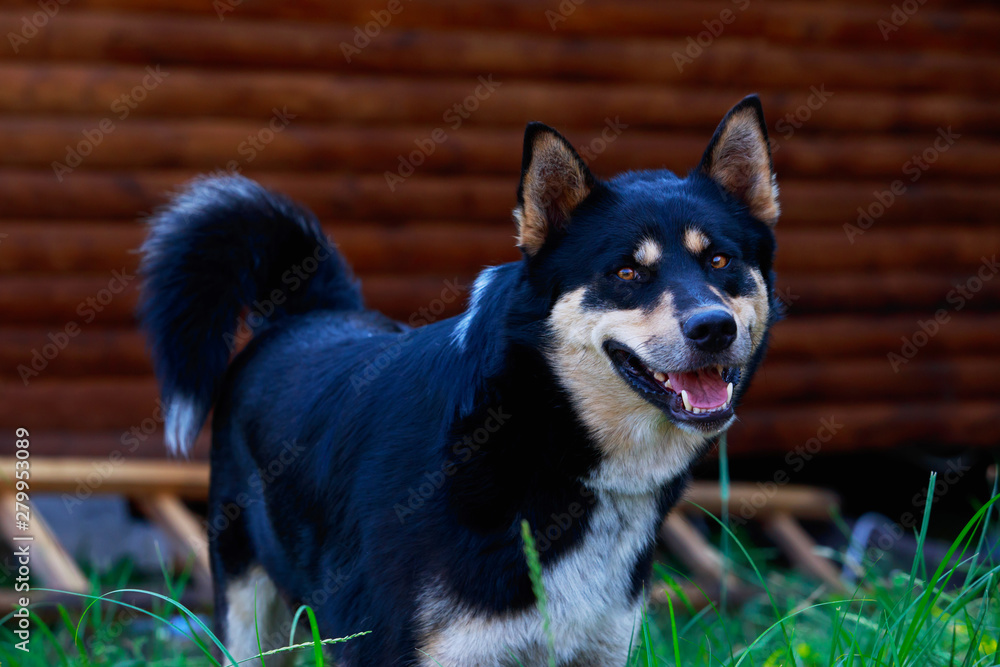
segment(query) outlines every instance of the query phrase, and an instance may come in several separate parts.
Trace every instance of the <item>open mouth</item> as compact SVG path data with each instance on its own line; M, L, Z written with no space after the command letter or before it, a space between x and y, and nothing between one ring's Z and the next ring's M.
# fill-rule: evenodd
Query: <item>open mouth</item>
M732 401L734 390L740 379L740 368L717 365L694 369L670 371L658 371L649 367L628 347L614 341L607 341L604 345L605 351L620 374L633 389L647 400L663 410L676 423L688 424L707 432L722 429L734 415Z

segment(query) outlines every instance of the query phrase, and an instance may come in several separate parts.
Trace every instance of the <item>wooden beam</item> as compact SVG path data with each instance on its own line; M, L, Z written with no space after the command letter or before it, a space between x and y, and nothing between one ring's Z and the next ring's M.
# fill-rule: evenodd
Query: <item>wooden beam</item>
M15 529L15 492L5 488L0 493L0 522L2 522L2 533L15 549L28 544L30 555L31 587L37 587L40 580L46 587L70 592L81 593L90 592L90 583L71 556L67 553L40 513L32 507L29 517L30 530L20 531ZM11 464L3 466L3 472L13 478L13 459L4 459ZM36 468L34 459L32 465L32 492L40 491L35 483Z
M193 577L198 587L207 590L211 590L211 571L207 535L202 523L175 494L161 492L156 492L151 495L136 496L137 503L147 517L162 529L176 546L180 547L182 552L188 552L194 554L194 564Z
M182 462L166 460L117 460L117 464L108 459L45 458L32 457L32 492L74 493L82 486L88 493L113 493L138 498L154 493L167 493L194 500L206 500L208 495L209 467L206 462ZM0 458L0 471L12 479L15 459L11 457ZM5 502L3 510L9 510ZM9 505L13 509L13 500Z
M766 492L760 486L750 483L732 483L730 487L730 516L740 516L742 508L752 508L752 515L742 517L746 519L759 520L779 514L791 513L802 519L830 520L830 509L839 505L839 497L832 492L818 488L798 485L787 485L775 488L773 493ZM701 512L694 504L699 505L716 516L721 515L722 506L720 485L712 482L699 482L692 484L684 499L691 502L682 502L676 507L683 512Z
M826 559L816 553L816 544L790 512L775 512L764 518L763 523L765 531L768 535L781 549L798 569L824 583L839 592L848 592L841 580L839 571Z

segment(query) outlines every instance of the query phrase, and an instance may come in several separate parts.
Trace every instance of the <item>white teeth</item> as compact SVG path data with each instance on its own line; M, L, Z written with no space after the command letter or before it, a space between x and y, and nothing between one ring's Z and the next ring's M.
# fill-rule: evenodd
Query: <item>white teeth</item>
M668 379L664 382L664 386L670 389L672 389L671 381Z
M729 382L727 386L727 405L732 399L734 388L733 382Z
M692 405L689 399L688 394L686 390L682 390L681 395L683 403L685 409L689 411L693 411Z
M654 372L654 377L657 381L662 382L666 380L666 376L664 373L660 372L656 372L655 374Z

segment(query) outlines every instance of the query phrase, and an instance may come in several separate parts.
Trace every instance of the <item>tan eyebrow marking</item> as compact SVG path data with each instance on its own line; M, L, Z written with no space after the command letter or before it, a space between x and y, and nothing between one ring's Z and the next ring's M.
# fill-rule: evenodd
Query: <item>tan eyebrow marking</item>
M693 228L688 228L685 230L683 242L687 250L693 255L698 256L706 250L710 244L710 239L700 230Z
M652 239L646 238L640 244L634 254L634 258L638 263L648 267L656 264L660 259L662 255L662 249L660 245Z

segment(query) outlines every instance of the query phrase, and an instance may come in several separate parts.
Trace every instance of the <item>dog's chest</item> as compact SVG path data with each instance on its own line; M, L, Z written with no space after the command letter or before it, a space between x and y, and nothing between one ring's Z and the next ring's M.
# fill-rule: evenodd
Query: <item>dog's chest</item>
M582 537L557 560L543 567L543 577L557 656L560 662L604 657L624 660L635 629L639 627L637 615L642 599L633 595L633 582L637 566L653 542L659 517L657 497L653 494L634 496L598 492L587 527ZM524 665L543 661L547 645L540 614L536 608L502 615L487 615L466 610L438 585L428 590L422 601L421 612L425 625L436 628L427 637L424 650L442 665L488 665L503 664L500 656L516 655Z

